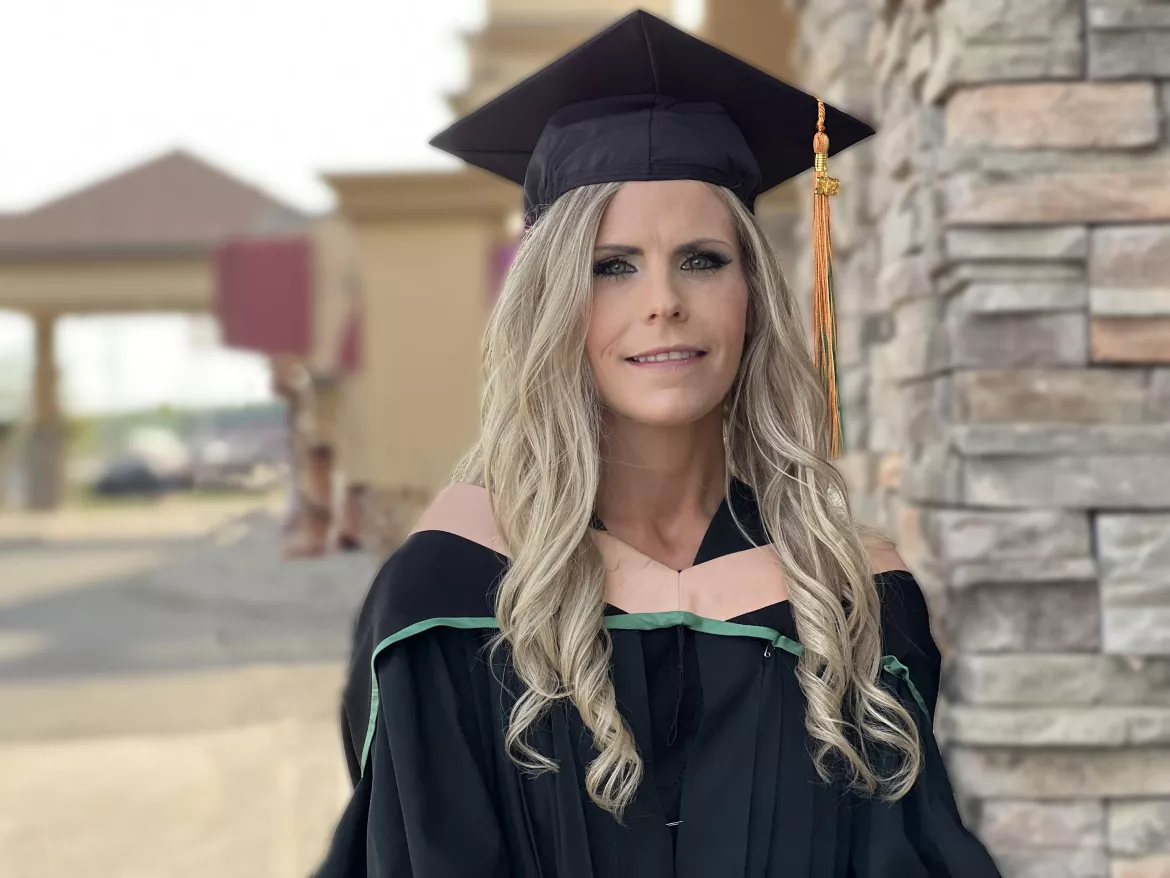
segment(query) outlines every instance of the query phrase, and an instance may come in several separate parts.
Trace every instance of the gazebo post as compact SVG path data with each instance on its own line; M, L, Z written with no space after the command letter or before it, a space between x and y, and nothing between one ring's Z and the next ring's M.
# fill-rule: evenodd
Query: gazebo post
M61 415L56 357L55 332L58 314L53 311L36 311L31 314L35 328L35 355L32 426L26 446L27 506L34 510L49 510L57 508L61 504L64 482L64 447L65 433Z

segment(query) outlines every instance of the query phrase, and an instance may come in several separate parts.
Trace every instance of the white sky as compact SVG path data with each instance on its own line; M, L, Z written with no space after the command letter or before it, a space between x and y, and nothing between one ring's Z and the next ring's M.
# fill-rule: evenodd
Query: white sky
M317 211L331 206L329 191L316 176L322 171L449 167L453 162L425 145L451 118L441 95L460 87L466 74L460 35L482 24L484 0L24 0L0 0L0 212L22 210L176 147L185 147L300 207ZM208 334L179 316L70 319L62 323L59 338L67 405L71 411L111 410L168 402L174 404L242 401L266 396L267 382L262 364L252 357L220 350L202 340ZM22 317L0 314L0 401L24 380L31 348L30 330Z

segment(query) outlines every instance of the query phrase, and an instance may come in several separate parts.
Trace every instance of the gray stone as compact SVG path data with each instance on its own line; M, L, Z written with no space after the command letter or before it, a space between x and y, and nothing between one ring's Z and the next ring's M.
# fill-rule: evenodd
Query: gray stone
M1091 312L1095 315L1122 316L1170 316L1170 286L1159 288L1092 288L1089 295Z
M955 700L974 704L1035 706L1042 705L1111 704L1115 705L1170 706L1170 659L1162 657L1092 655L1046 655L1032 654L1007 656L963 654L956 656L948 678L948 694Z
M1155 369L1151 372L1149 396L1149 410L1148 417L1154 421L1170 420L1170 369Z
M1123 597L1119 600L1117 595L1120 584L1114 581L1109 584L1110 599L1101 606L1103 647L1106 652L1114 654L1149 656L1170 656L1170 606L1166 605L1167 595L1165 586L1158 587L1145 583L1126 585Z
M1102 847L1080 847L1056 848L1009 849L996 852L996 863L1005 878L1111 878L1108 855Z
M1023 423L1019 424L961 424L953 427L951 433L955 448L964 456L1140 454L1160 452L1170 447L1170 424L1107 424L1073 425Z
M1091 307L1094 314L1113 315L1170 315L1170 224L1147 226L1111 227L1095 229L1092 235L1089 279L1091 287Z
M1017 797L1031 799L1056 799L1113 797L1170 796L1170 747L1129 748L1028 750L955 747L949 755L949 765L954 774L962 779L967 792L978 797Z
M882 264L889 264L902 257L920 250L924 233L923 225L911 199L893 208L886 213L879 228Z
M946 426L953 417L953 383L949 374L920 380L906 382L901 385L903 393L906 441L915 446L944 439L948 432Z
M907 499L917 502L937 504L956 503L961 502L962 488L962 477L961 460L950 453L944 446L935 445L919 450L917 454L911 455L903 461L901 491Z
M1149 29L1145 30L1092 30L1088 36L1089 76L1095 79L1114 79L1144 77L1170 77L1170 30Z
M1083 281L1065 282L1014 283L1002 282L971 283L962 292L960 305L967 313L980 314L1021 313L1078 310L1083 308L1088 300L1088 287Z
M1158 853L1170 852L1170 801L1139 801L1114 801L1109 803L1107 820L1109 849L1114 853L1135 857Z
M1002 284L1085 283L1086 273L1082 264L1075 261L1040 261L1024 262L1005 260L1001 261L985 261L963 262L955 264L940 273L938 280L939 292L948 295L961 291L966 285L977 283Z
M1055 260L1081 260L1088 256L1088 233L1086 227L1078 225L1020 228L977 227L949 229L945 232L946 254L952 260L1025 260L1032 261Z
M1170 514L1103 514L1096 517L1096 537L1103 576L1147 576L1170 579Z
M1062 507L1070 508L1119 509L1162 508L1170 494L1170 455L1147 455L1066 456L1046 458L1031 457L979 458L967 459L964 466L964 495L970 503L997 508Z
M990 800L984 803L978 824L978 835L991 849L1058 848L1104 848L1106 841L1106 811L1104 803L1097 801Z
M1053 584L1035 583L1021 586L994 585L970 589L953 594L952 619L962 621L954 633L955 646L961 651L986 653L1031 651L1036 652L1092 652L1100 647L1100 607L1097 586L1090 583Z
M923 84L923 98L929 101L937 101L958 85L979 85L990 82L1036 79L1074 79L1079 76L1084 50L1080 40L1046 41L1034 43L996 44L983 45L973 44L952 47L945 42ZM961 4L971 6L978 4Z
M923 511L922 527L933 550L943 561L974 563L991 559L1014 561L1030 559L1085 558L1092 552L1088 518L1085 514L1062 511L987 512L967 509L930 509Z
M946 327L951 366L958 368L1025 368L1051 366L1082 366L1088 362L1088 322L1085 314L1080 312L996 315L972 314L960 305L947 309Z
M1069 707L997 708L952 705L945 715L945 732L950 743L976 746L1067 747L1145 746L1170 743L1170 709L1149 707Z
M903 302L894 312L894 332L891 342L874 349L872 363L875 370L893 380L900 381L928 376L946 368L950 358L947 335L939 323L940 301L928 298Z
M1143 2L1143 0L1088 0L1087 11L1087 20L1090 27L1096 29L1115 29L1170 28L1170 7L1163 2Z
M950 582L953 588L959 589L1000 583L1017 584L1024 582L1061 582L1096 581L1097 571L1095 561L1092 557L1004 559L992 557L983 560L954 564L950 569Z
M952 25L966 41L981 43L1003 43L1045 41L1076 38L1080 30L1080 5L1078 0L1007 0L994 2L947 4L942 12L948 24Z
M907 300L931 296L933 289L924 259L920 254L900 257L883 265L877 279L877 288L881 305L885 308L891 308Z
M982 371L958 373L954 379L954 401L956 418L968 421L995 422L1015 421L1081 423L1139 423L1147 418L1147 382L1145 374L1130 370L1108 369L1069 369L1063 370ZM1170 408L1170 370L1167 370L1166 397Z

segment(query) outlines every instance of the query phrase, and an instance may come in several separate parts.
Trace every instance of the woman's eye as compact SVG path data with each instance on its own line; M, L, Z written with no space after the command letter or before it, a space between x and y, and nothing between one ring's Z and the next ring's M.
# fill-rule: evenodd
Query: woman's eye
M593 273L596 276L618 276L634 272L633 266L625 259L615 257L608 259L602 260L594 264Z
M713 252L698 252L688 256L682 266L683 270L701 272L714 271L723 268L731 261L721 254Z

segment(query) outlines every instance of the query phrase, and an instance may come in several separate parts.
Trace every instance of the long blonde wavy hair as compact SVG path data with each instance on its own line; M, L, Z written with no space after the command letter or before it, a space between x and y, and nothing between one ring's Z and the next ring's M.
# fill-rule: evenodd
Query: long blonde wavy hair
M512 666L523 687L511 711L506 740L513 761L531 772L556 770L556 763L529 744L527 731L558 701L570 700L591 732L598 754L587 769L586 786L593 801L620 819L642 779L643 762L619 711L610 671L611 638L604 624L604 568L589 531L601 472L599 456L600 402L583 350L592 294L593 246L602 214L620 182L579 187L559 198L525 234L492 315L484 340L485 383L480 440L455 469L454 480L486 487L511 562L498 590L496 613L500 628L492 649L508 644ZM725 403L724 430L728 477L737 477L756 488L762 518L787 579L790 603L804 651L797 663L798 680L807 700L806 729L813 742L816 771L827 782L843 767L849 787L895 801L909 791L921 767L922 755L913 717L878 680L882 653L879 600L867 551L850 513L843 479L827 460L825 398L802 336L800 313L771 247L752 215L729 190L714 186L735 219L749 295L746 344L737 377Z

